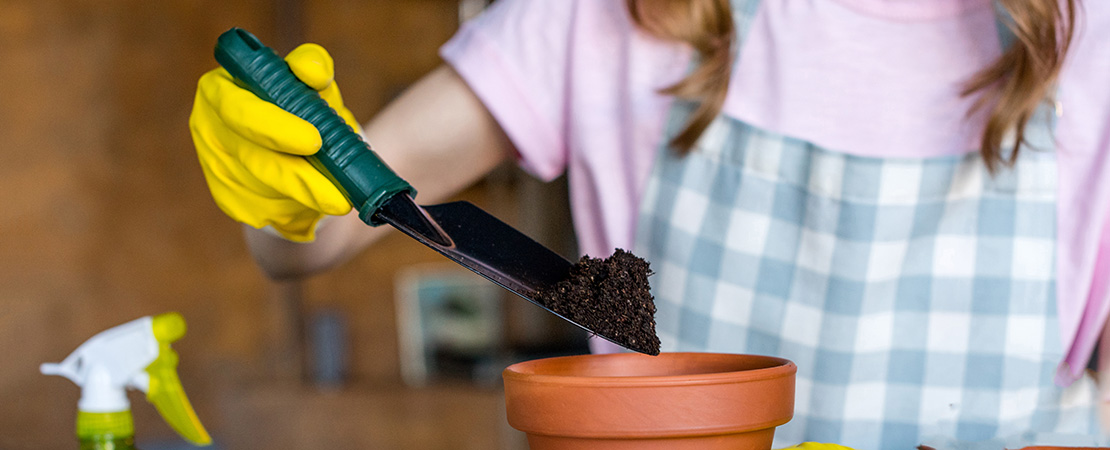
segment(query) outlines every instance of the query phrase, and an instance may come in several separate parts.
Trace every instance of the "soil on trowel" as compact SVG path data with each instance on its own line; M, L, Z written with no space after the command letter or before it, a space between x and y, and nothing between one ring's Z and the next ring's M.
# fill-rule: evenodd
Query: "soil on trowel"
M585 256L572 266L567 279L534 294L533 298L548 308L585 327L595 333L629 349L652 355L659 355L660 342L656 334L654 314L656 310L647 277L652 274L648 262L622 249L617 249L613 255L604 259Z

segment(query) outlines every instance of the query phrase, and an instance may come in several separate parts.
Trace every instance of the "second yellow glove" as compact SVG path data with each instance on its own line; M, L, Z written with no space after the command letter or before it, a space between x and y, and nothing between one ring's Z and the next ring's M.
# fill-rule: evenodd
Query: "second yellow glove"
M806 442L795 446L778 450L854 450L850 448L835 444L811 442Z
M316 225L324 215L343 215L350 211L351 205L337 188L302 156L315 154L322 144L319 132L308 122L258 97L235 84L225 69L217 68L203 75L200 79L190 120L190 130L210 192L219 208L235 220L257 228L270 226L286 239L298 242L314 241ZM357 121L343 103L334 76L333 60L323 48L314 44L303 44L284 58L296 76L317 91L355 131L361 131Z

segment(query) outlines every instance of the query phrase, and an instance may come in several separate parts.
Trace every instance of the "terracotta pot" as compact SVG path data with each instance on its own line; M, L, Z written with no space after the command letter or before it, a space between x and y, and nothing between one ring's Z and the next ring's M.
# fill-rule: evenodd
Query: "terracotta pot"
M510 366L503 372L508 420L511 426L526 433L531 450L618 450L697 449L766 450L771 448L774 428L789 421L793 413L795 364L785 359L761 356L706 353L664 353L658 356L625 353L621 354L571 356L528 361Z

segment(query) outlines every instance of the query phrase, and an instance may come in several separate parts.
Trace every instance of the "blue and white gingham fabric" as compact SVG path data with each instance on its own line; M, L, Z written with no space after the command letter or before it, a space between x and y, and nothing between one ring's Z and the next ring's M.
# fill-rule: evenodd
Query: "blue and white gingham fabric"
M1093 380L1088 376L1064 390L1053 384L1056 367L1063 354L1057 327L1055 298L1056 172L1050 110L1044 110L1030 125L1030 146L1023 148L1016 165L990 176L976 151L965 156L922 159L867 158L839 153L753 127L724 115L716 119L687 157L662 149L642 202L636 252L652 263L657 325L664 351L705 351L780 355L798 365L794 420L776 431L776 447L811 441L838 443L859 449L910 449L922 444L940 448L1019 448L1030 444L1100 445ZM668 126L669 136L681 128L691 108L677 103ZM735 0L734 11L754 15L754 0Z

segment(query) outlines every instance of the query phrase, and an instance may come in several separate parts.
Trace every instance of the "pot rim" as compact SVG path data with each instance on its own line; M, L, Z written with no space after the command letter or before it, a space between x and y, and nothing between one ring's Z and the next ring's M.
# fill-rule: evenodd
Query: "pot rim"
M566 356L525 361L508 366L502 374L506 380L511 379L516 382L577 386L585 385L612 388L627 387L631 388L650 386L680 386L743 383L783 377L796 373L797 367L793 362L784 358L763 355L707 352L666 352L654 357L681 357L685 356L702 357L723 356L761 359L774 364L769 367L754 369L696 374L645 376L593 376L544 374L531 372L525 373L522 369L550 363L558 360L592 358L638 358L644 356L636 353L593 354Z

